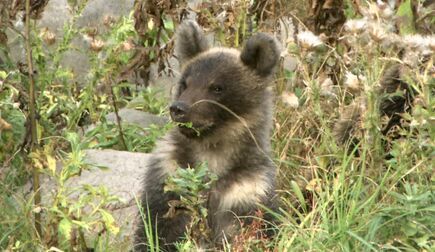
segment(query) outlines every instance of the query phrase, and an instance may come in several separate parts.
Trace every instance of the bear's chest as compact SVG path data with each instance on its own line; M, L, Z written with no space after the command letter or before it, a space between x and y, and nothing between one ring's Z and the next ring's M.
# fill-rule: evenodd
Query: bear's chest
M221 176L227 172L227 171L231 170L234 165L234 161L236 160L237 154L237 148L230 146L212 146L214 147L204 148L199 147L195 149L195 157L197 163L206 163L209 171L214 174Z

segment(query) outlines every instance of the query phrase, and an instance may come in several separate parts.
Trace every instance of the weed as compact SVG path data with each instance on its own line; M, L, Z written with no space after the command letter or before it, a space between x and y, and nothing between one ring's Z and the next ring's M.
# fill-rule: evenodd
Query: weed
M290 19L293 26L282 30L296 31L298 35L281 38L285 55L297 59L296 70L279 69L275 89L277 96L273 140L275 162L279 170L280 210L270 213L280 221L275 238L267 239L257 233L263 223L259 213L252 226L245 226L233 244L226 244L224 250L283 251L432 251L435 247L435 204L433 158L435 154L434 101L434 39L432 34L434 23L425 1L379 2L343 1L343 9L331 5L335 1L310 1L310 7L303 1L219 1L215 3L205 1L196 11L199 23L207 29L214 32L220 44L238 47L252 31L275 31L279 37L284 33L276 28ZM165 68L168 56L172 54L172 35L187 8L184 1L169 6L169 1L136 1L134 14L117 20L109 20L107 32L97 33L91 28L78 29L76 23L87 1L69 1L74 18L64 25L61 37L52 37L47 30L38 33L34 21L29 24L32 55L36 88L36 114L29 113L29 65L13 63L5 38L9 32L18 34L18 40L25 40L20 31L12 25L23 5L10 6L2 2L0 29L0 200L0 248L7 251L82 250L89 248L105 251L118 247L109 238L118 232L118 227L108 209L108 204L118 201L106 188L86 186L70 189L68 181L90 167L84 159L84 150L90 148L126 149L130 151L150 152L156 140L174 125L169 124L163 127L151 126L145 129L118 121L116 125L105 121L106 114L124 106L162 115L167 113L166 100L163 93L154 88L133 90L129 77L132 72L149 73L150 63L158 63L159 71ZM208 235L204 202L214 177L208 173L206 163L194 169L180 169L175 176L168 179L166 189L182 195L178 204L192 213L193 220L186 235L186 240L178 245L179 251L190 251L198 248ZM73 39L78 36L89 39L89 50L82 52L90 57L89 73L80 84L73 71L60 64L72 48ZM33 205L33 194L23 196L22 185L30 181L30 172L34 168L55 182L53 190L42 195L44 200L40 205ZM390 92L385 92L383 79L392 68L398 69L392 83L405 83L409 89L395 88ZM30 151L30 115L37 119L37 143L41 146ZM387 103L406 100L402 110L380 111ZM314 30L329 29L322 36L308 32L301 20L310 20ZM333 26L333 20L324 26L318 23L336 16L324 14L339 10L340 22ZM148 235L156 228L142 210L141 214ZM159 251L159 238L147 235L151 251ZM35 230L34 213L42 214L40 236ZM349 20L343 24L343 13ZM343 130L346 137L337 138ZM85 130L92 123L96 127Z

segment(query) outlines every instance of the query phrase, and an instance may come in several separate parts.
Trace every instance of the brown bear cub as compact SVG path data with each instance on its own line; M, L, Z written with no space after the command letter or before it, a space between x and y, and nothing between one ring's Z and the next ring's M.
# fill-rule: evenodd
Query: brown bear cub
M272 73L279 59L279 52L277 44L273 38L263 33L256 34L248 40L241 52L235 49L223 48L210 48L202 31L195 22L190 21L181 25L176 36L176 53L182 68L181 77L175 88L173 103L170 107L170 114L173 121L179 123L191 122L192 127L178 126L170 132L158 143L145 175L144 192L141 200L144 211L149 210L152 225L156 225L158 235L161 239L159 243L166 250L174 250L173 244L183 237L190 219L188 212L184 211L168 217L169 201L180 199L177 194L164 192L164 184L167 177L175 173L177 168L195 167L202 163L207 163L209 171L217 175L217 179L210 190L207 206L208 212L208 223L211 229L211 235L214 243L219 244L224 240L229 241L237 232L240 221L237 216L252 216L260 204L271 208L274 193L276 168L271 159L270 137L272 126L273 95L271 91ZM147 239L142 221L136 231L135 251L147 251L146 243Z

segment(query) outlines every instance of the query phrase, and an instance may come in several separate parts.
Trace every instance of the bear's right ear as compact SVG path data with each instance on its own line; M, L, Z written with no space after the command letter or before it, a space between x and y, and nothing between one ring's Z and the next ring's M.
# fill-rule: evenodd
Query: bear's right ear
M206 51L209 47L208 43L204 35L202 30L199 26L195 21L187 21L180 25L176 35L175 51L181 65L184 65L186 61L187 61L194 57L200 53Z
M266 77L270 75L273 71L278 62L280 56L280 52L277 43L275 39L269 35L264 33L258 33L249 38L242 50L240 57L241 61L250 68L254 70L258 75L262 77Z

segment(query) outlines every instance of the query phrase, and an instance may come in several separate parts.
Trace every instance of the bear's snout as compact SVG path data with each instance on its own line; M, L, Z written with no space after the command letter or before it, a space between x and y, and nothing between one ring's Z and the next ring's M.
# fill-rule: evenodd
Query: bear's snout
M176 122L184 123L187 122L187 115L189 108L189 107L186 103L177 101L173 103L172 104L169 109L170 109L170 114L173 121Z

